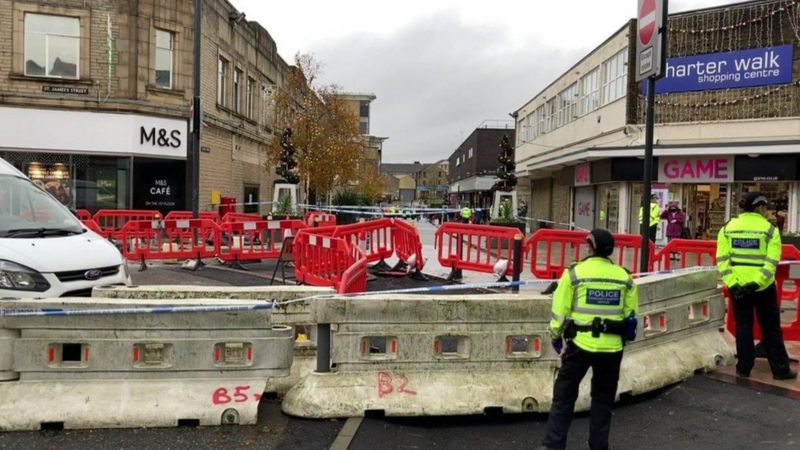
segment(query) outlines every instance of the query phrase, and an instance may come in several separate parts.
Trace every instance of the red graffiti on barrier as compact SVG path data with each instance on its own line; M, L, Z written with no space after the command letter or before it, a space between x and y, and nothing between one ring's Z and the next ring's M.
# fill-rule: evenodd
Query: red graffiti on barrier
M232 396L227 388L221 387L215 390L212 396L212 403L215 405L223 405L231 402L238 403L244 403L251 399L256 402L261 401L262 393L254 393L248 396L249 395L245 392L251 388L248 384L244 386L235 386Z
M410 395L417 395L417 392L408 387L408 378L403 374L395 374L395 377L399 383L395 389L392 376L388 373L384 372L379 372L378 375L377 387L379 398L383 398L395 392Z

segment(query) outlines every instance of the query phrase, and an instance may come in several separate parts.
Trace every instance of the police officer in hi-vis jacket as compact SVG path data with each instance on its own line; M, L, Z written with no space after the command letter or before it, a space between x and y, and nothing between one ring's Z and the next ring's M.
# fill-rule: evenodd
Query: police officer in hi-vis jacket
M717 268L733 299L733 312L736 326L737 372L738 377L748 377L754 364L753 315L755 310L762 333L762 340L774 379L781 380L794 379L798 374L790 369L790 363L782 336L775 283L775 273L781 257L781 242L779 229L765 219L768 200L760 191L746 194L739 205L744 211L737 217L731 220L720 230L717 240Z
M608 230L594 229L587 238L592 254L580 262L571 266L562 276L554 293L550 326L553 347L563 358L554 387L553 398L543 448L552 449L564 449L580 384L588 369L592 367L590 428L589 445L590 449L607 449L612 409L616 394L624 342L635 338L637 324L638 292L629 272L609 259L614 249L614 238Z

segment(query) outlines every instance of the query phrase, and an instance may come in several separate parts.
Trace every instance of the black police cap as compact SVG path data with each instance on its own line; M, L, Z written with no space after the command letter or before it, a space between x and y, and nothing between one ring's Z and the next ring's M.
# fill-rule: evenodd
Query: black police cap
M761 205L766 205L768 201L767 197L763 193L759 192L750 192L742 198L739 204L740 208L741 208L747 211L754 211L757 206Z
M614 237L608 230L602 229L593 229L587 237L587 241L592 248L594 249L596 254L600 256L610 256L613 252L615 244Z

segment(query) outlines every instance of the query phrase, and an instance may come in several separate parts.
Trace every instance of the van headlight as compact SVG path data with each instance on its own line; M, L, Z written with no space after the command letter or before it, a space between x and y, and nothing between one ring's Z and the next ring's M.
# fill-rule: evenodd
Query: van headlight
M17 290L43 292L49 289L50 285L40 273L34 270L10 261L0 260L0 288L12 290Z

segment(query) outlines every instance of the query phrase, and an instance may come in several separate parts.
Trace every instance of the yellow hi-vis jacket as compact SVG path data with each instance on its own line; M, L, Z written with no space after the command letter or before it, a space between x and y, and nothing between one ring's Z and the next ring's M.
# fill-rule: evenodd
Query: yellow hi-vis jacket
M462 218L468 219L472 216L472 212L471 208L467 207L463 207L461 210L460 214Z
M734 286L743 286L753 283L758 285L758 291L764 290L775 281L775 273L781 257L781 241L778 229L759 214L754 212L746 212L729 221L720 231L717 240L717 266L724 284L729 287Z
M572 266L564 272L554 293L550 326L550 332L553 337L561 337L567 321L571 319L578 325L591 325L595 317L605 319L621 321L632 313L638 313L638 290L629 273L623 268L603 257L594 256ZM616 334L601 333L599 337L593 337L590 331L576 333L573 343L587 352L617 352L623 349L622 337Z
M651 227L657 225L660 219L660 208L659 204L655 202L651 202L650 207L650 215L649 226ZM641 224L643 221L643 210L641 206L639 209L639 223Z

